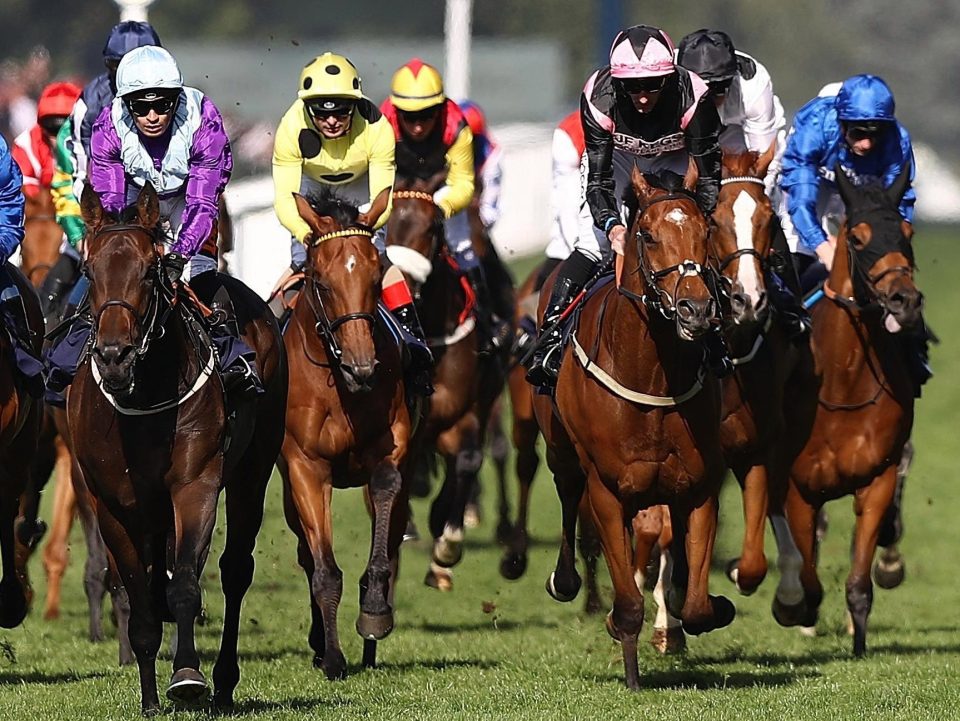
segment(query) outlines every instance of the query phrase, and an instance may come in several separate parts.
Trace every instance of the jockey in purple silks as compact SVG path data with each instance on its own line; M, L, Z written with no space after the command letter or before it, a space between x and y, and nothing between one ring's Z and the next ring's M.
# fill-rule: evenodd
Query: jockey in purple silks
M203 303L213 310L210 332L219 350L225 387L257 391L260 385L251 363L253 352L241 339L232 302L216 273L219 200L232 172L232 154L221 116L213 102L197 89L184 86L177 63L167 50L156 46L142 46L125 54L117 69L117 98L101 112L93 126L88 181L108 213L118 214L133 202L148 181L159 195L162 234L167 251L163 261L166 276L173 281L185 279ZM55 347L50 354L51 365L69 378L61 379L51 372L51 379L69 382L80 357L58 357ZM67 340L81 329L75 326ZM70 301L78 299L76 290Z

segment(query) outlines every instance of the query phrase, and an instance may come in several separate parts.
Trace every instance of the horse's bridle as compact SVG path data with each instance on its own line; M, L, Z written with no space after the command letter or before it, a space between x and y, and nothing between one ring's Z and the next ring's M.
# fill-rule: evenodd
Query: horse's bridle
M310 286L307 296L308 303L316 319L315 328L318 335L326 342L331 358L331 365L339 365L342 361L342 350L336 338L335 331L348 322L360 320L369 323L372 329L376 322L376 317L373 313L361 312L354 312L345 314L330 320L325 308L321 294L320 288L324 286L317 277L315 272L311 269L304 274ZM373 233L365 228L352 227L323 235L315 239L311 244L313 248L331 239L358 236L373 237Z
M642 303L647 307L657 311L667 320L673 320L676 315L677 292L683 279L689 277L704 276L704 267L694 260L686 259L677 264L658 270L648 267L645 251L646 242L655 240L649 232L639 227L640 220L646 211L656 203L672 200L694 200L689 194L670 192L653 198L645 205L637 209L634 223L637 227L635 234L638 258L638 268L634 271L641 274L648 288L654 293L655 297L646 294L639 296L620 285L619 292L632 299ZM674 273L679 273L672 292L668 292L661 286L659 281Z
M431 228L433 239L429 255L420 254L432 263L435 256L445 247L444 230L440 213L432 194L423 191L413 190L400 190L392 192L392 199L414 199L427 202L433 207L435 214L435 222ZM415 301L419 303L422 283L411 283L411 291ZM420 252L413 249L409 249L414 252Z
M773 264L769 256L765 257L754 248L740 248L721 258L717 258L716 268L712 269L714 273L718 292L729 300L731 295L732 281L722 273L731 263L745 256L750 256L756 259L760 267L762 273L766 273ZM748 183L765 186L764 179L748 176L733 176L721 180L721 186L737 183Z

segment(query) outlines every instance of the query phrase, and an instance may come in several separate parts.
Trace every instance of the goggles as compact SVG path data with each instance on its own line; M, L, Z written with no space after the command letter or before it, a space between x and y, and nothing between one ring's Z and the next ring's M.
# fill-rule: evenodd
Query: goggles
M160 96L155 98L149 99L142 98L127 101L127 106L132 115L136 117L144 117L149 115L152 110L158 115L165 115L171 112L178 100L178 96L173 97L167 96Z
M415 111L410 111L398 110L398 113L402 119L409 123L426 122L436 117L438 113L439 106L438 106Z
M310 116L315 119L323 119L328 117L345 118L351 115L355 107L354 103L347 102L340 100L334 101L328 100L314 100L306 102L306 107Z
M621 80L621 86L626 93L630 94L653 93L658 93L662 91L666 83L667 75L654 77L644 78L633 78Z
M870 139L874 139L882 134L884 127L878 123L863 123L854 125L852 124L847 125L845 133L848 139L855 141Z
M44 132L50 136L54 136L58 135L60 130L68 118L65 116L45 116L38 121L38 123Z

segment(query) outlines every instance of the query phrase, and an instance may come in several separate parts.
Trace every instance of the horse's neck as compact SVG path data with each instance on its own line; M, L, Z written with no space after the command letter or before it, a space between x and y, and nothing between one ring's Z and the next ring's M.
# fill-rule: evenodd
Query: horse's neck
M174 309L166 319L162 336L152 339L146 354L136 366L141 381L138 385L138 392L144 403L168 400L175 391L179 396L187 391L196 380L207 357L201 357L194 345L195 341L188 332L185 321L180 311Z
M455 329L466 301L460 278L443 257L439 256L434 261L433 270L421 289L421 296L418 305L418 313L425 332L428 336L442 335Z

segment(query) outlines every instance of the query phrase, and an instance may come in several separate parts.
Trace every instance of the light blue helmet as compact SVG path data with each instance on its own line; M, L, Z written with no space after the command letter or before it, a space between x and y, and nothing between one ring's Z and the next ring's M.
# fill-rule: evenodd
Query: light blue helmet
M174 58L167 50L157 46L142 46L125 54L118 65L116 80L117 96L122 97L135 93L151 90L179 90L183 88L182 75Z

